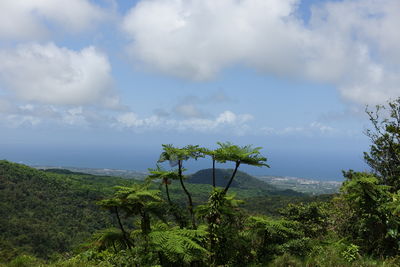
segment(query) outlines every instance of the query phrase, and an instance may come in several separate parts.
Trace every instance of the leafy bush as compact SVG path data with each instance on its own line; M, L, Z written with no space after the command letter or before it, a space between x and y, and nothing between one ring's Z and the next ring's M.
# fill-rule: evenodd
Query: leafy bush
M37 266L43 262L39 260L35 257L30 255L20 255L15 258L10 262L8 264L9 267L28 267Z

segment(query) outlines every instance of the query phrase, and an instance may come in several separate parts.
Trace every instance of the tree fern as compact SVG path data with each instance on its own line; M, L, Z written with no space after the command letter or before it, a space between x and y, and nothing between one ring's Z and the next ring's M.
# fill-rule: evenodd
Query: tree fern
M258 261L263 262L268 262L276 255L282 254L287 251L284 249L291 249L296 244L303 244L300 242L292 242L295 240L302 240L306 241L309 239L303 239L303 234L301 231L299 223L282 219L278 220L260 216L250 216L246 222L248 232L247 237L251 239L252 247Z
M103 250L111 248L116 252L119 250L127 248L127 245L124 238L123 234L119 229L115 228L107 228L109 229L104 229L94 234L93 239L94 237L94 241L93 243L98 250Z
M208 258L209 253L205 247L205 243L207 232L203 226L196 229L198 230L173 228L168 230L158 230L152 231L149 235L152 246L156 251L160 252L171 262L181 262L188 264L195 261L203 261Z

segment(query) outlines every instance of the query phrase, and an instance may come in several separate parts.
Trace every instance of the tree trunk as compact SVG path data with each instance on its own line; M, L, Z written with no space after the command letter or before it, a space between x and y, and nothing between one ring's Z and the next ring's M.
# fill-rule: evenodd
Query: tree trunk
M182 162L180 159L178 162L178 169L179 177L182 188L186 194L188 199L188 206L191 218L192 224L193 229L197 229L196 224L193 209L193 204L191 195L185 186L183 181L182 170Z
M213 163L213 187L215 188L216 187L216 183L215 170L215 160L214 155L212 159Z
M150 218L149 214L145 211L141 212L142 219L141 222L141 230L145 241L144 244L144 250L146 254L148 252L149 244L149 238L148 234L150 233L151 229L150 222Z
M123 237L129 249L131 249L132 245L130 240L128 239L127 234L123 226L119 215L118 209L117 207L113 207L115 208L115 211L118 223L123 235Z
M172 205L172 202L170 198L169 190L167 182L169 181L165 181L165 185L167 198L169 204Z
M228 190L231 185L231 183L232 183L238 169L240 165L240 161L236 161L236 165L231 177L223 192L225 194L226 194Z
M150 233L151 229L150 222L150 218L149 214L145 211L143 211L141 215L142 215L141 228L143 234L148 235Z

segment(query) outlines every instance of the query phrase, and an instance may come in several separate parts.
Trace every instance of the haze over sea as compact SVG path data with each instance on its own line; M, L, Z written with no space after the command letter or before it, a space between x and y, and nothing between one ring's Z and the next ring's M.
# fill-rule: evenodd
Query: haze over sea
M1 151L0 158L5 158L4 155L7 155L7 159L13 161L33 166L77 167L86 168L102 168L147 171L148 168L154 168L159 155L161 151L160 147L136 146L115 145L111 146L95 146L83 145L78 147L72 146L38 145L23 145L0 145ZM278 147L268 151L264 149L265 154L268 158L271 168L265 168L249 167L243 164L240 169L254 175L265 175L298 177L326 181L330 180L337 181L342 181L342 175L341 170L355 169L356 170L367 170L367 166L363 162L361 155L350 150L343 154L343 149L331 149L328 155L325 150L321 150L314 148L310 148L310 154L302 155L302 150L282 151ZM194 172L201 169L210 168L210 159L200 159L197 161L189 160L185 165L189 172ZM223 164L221 168L234 168L233 164Z

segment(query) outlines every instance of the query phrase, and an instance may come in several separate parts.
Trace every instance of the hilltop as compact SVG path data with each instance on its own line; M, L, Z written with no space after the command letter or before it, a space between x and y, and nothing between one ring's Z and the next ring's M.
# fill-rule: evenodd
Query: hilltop
M235 178L231 185L232 189L252 190L252 191L260 193L257 195L273 195L296 196L300 196L304 194L290 189L280 189L268 183L254 177L245 172L241 171L237 171ZM212 185L212 168L208 169L204 169L190 175L189 176L187 181L192 184L203 184ZM232 174L233 170L231 169L215 169L216 181L216 186L221 187L225 187L228 181Z
M250 189L251 188L261 188L270 191L277 190L275 187L256 178L244 172L239 170L236 174L235 178L231 186L234 188ZM189 179L188 182L196 184L212 184L212 169L211 168L207 169L204 169L196 172L196 173L189 175ZM225 187L228 181L232 174L233 170L231 169L215 169L216 181L216 186Z

